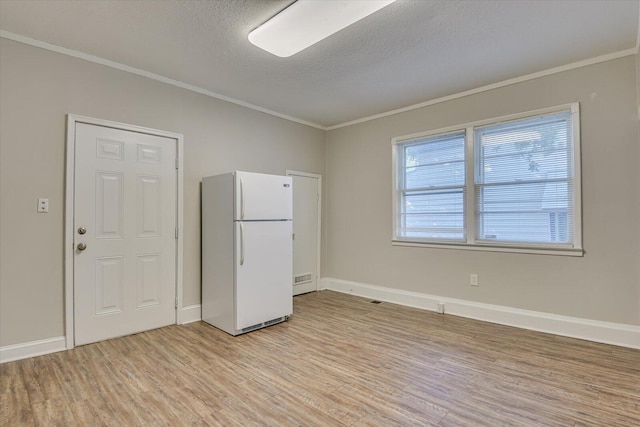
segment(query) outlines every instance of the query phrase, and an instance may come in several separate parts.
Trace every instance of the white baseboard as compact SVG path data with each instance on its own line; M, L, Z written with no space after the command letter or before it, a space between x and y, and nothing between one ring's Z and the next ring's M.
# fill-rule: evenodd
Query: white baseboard
M13 361L56 352L66 350L65 337L61 336L57 337L0 347L0 364Z
M65 336L51 338L1 347L0 348L0 364L61 351L66 350ZM201 307L199 304L185 307L182 309L181 324L185 324L201 320Z
M181 324L185 324L195 322L201 320L201 304L196 304L198 305L193 305L182 308L181 319Z
M445 313L495 323L575 338L632 348L640 349L640 326L599 321L514 308L509 307L443 297L396 289L325 277L320 279L320 289L325 289L432 311L436 311L438 303L445 303Z

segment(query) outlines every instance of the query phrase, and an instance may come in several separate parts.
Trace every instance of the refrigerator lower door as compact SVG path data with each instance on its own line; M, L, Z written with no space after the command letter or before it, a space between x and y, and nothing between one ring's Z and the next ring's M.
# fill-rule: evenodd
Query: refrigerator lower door
M235 222L236 244L235 262L236 280L235 296L236 300L236 330L240 330L292 314L293 307L292 284L292 221L265 221L263 222Z

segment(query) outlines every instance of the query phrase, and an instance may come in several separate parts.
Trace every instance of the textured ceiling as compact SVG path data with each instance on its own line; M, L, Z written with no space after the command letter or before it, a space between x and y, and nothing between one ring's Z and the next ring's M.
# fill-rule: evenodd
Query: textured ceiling
M0 29L6 31L113 61L193 85L218 94L324 126L330 126L547 69L636 47L638 35L638 0L458 1L401 0L292 57L279 59L248 43L246 34L289 4L291 0L147 1L28 1L0 0Z

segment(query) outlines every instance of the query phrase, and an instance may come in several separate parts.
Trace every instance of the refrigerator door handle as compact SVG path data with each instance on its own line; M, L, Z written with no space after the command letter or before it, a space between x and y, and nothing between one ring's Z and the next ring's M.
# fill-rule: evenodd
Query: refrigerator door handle
M244 263L244 224L242 223L240 223L240 244L241 248L240 259L240 265L242 266Z
M240 177L240 202L241 206L240 219L242 220L244 219L245 209L244 190L244 182L242 177Z

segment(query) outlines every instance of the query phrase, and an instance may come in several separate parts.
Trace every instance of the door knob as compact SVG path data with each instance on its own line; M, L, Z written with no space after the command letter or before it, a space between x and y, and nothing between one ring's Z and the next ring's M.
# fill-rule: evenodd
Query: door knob
M79 227L77 231L79 235L84 235L86 232L87 231L85 227Z
M82 251L84 251L86 248L87 247L85 243L79 243L77 246L77 250Z

